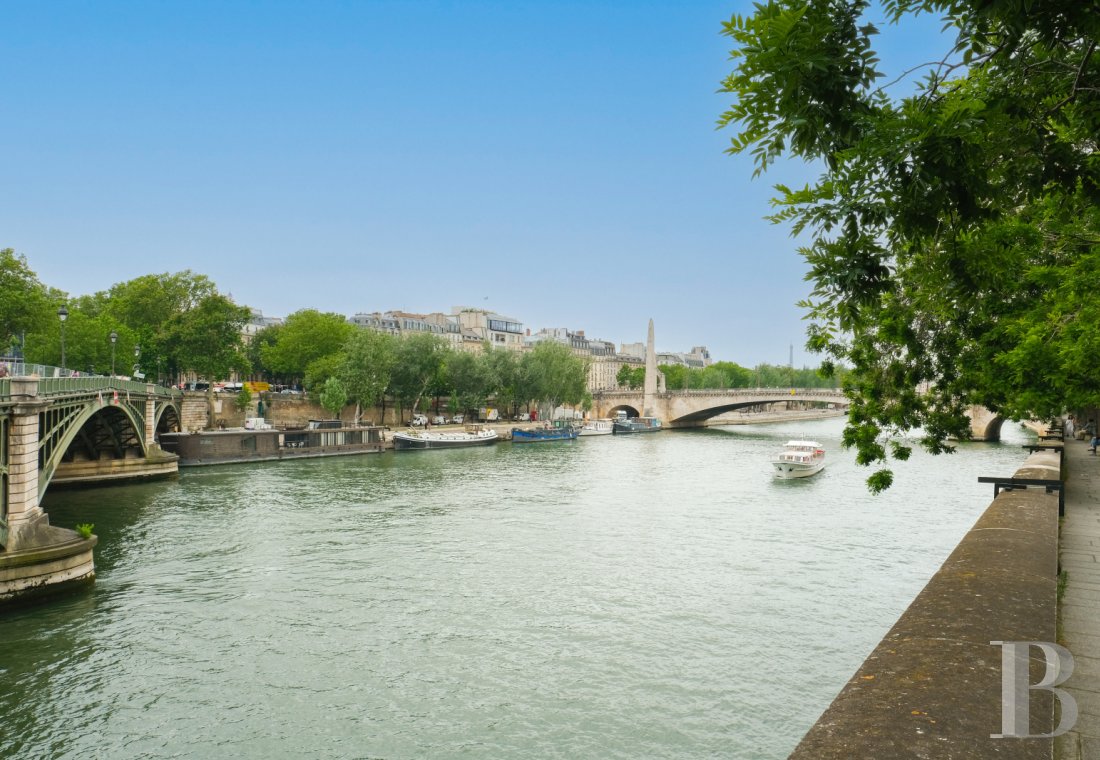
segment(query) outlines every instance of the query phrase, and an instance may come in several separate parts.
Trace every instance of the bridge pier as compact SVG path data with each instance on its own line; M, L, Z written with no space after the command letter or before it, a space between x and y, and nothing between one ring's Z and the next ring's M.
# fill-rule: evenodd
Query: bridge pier
M98 540L93 536L86 539L74 531L50 526L48 517L39 504L39 476L40 412L48 406L47 401L38 398L38 378L12 378L11 385L12 405L8 423L6 492L3 499L4 510L0 515L6 525L0 526L0 603L53 592L74 585L92 582L95 578L92 550Z
M9 457L8 462L7 535L4 545L6 550L16 550L38 542L43 527L48 525L48 519L39 504L39 471L38 462L39 440L39 412L46 407L47 403L37 398L37 379L15 378L12 382L12 396L16 403L12 410L8 442Z
M968 414L971 422L971 441L1000 441L1000 434L1003 418L982 406L975 405L970 407Z
M156 406L156 387L152 384L146 384L146 388L147 394L145 403L144 426L144 440L146 447L146 451L151 453L155 444L155 434L156 424L155 420Z

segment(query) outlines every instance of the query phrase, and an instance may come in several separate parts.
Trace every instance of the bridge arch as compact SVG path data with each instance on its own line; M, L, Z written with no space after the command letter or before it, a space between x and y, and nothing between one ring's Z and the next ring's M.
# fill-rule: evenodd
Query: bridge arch
M616 417L619 412L625 412L627 417L637 417L641 415L640 411L635 407L629 404L619 404L606 410L606 416L612 418Z
M710 418L731 412L750 410L760 411L777 403L784 403L781 401L757 401L753 402L747 402L729 403L696 410L668 421L673 426L679 426L690 427L701 423Z
M140 458L148 454L144 433L144 420L130 403L103 406L86 400L76 404L62 404L40 413L39 484L39 499L44 495L56 469L64 461L70 461L80 452L90 459L97 459L105 452L117 459L125 459L128 451L135 451Z
M157 405L154 428L155 434L155 438L158 442L162 433L177 432L182 432L181 415L179 408L173 403L162 403Z
M609 416L612 410L628 407L632 409L652 408L654 414L663 420L668 427L701 427L707 419L731 411L783 402L801 402L816 405L831 405L836 408L846 408L850 401L839 388L737 388L733 389L701 389L658 392L649 400L638 390L605 390L594 393L597 416Z
M969 410L971 441L999 441L1001 429L1006 418L981 406L972 406Z

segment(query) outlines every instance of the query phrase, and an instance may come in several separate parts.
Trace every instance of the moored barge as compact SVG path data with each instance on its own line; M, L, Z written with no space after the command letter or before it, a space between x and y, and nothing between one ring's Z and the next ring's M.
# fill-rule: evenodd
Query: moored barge
M384 445L383 428L379 426L365 427L310 426L310 428L294 430L260 429L237 429L206 431L191 433L165 433L160 436L161 449L179 455L179 467L352 455L382 452Z

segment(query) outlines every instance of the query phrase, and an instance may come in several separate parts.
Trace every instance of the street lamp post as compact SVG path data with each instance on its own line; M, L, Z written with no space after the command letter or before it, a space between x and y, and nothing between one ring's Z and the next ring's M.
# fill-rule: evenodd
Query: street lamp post
M115 375L115 352L118 335L116 331L112 331L109 336L111 347L112 358L111 369L111 374L113 378Z
M61 357L61 369L64 370L66 365L65 348L65 322L69 313L65 305L62 305L58 310L57 314L60 321L60 335Z
M134 362L133 373L132 373L134 377L140 379L139 366L139 359L141 351L140 345L134 345Z

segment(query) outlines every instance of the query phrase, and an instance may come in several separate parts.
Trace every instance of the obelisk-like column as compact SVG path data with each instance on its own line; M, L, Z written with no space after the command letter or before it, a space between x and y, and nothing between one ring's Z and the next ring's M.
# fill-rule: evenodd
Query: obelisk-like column
M657 362L654 344L654 324L651 317L648 326L643 404L643 416L650 417L656 417L657 371Z

